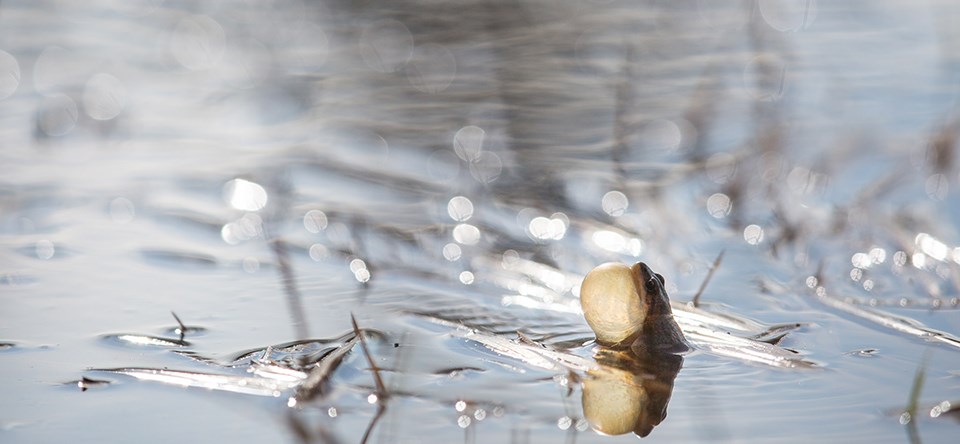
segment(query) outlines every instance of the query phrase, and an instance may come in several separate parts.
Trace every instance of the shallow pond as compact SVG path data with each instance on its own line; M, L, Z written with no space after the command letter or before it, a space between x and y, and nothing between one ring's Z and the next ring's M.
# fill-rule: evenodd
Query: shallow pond
M960 170L957 158L960 7L949 1L757 2L487 1L318 2L4 1L0 5L0 423L0 442L254 441L309 442L626 442L637 436L599 434L592 408L632 398L649 411L665 408L668 416L643 439L655 442L948 442L957 435L960 399ZM623 360L596 346L578 307L581 277L595 266L606 261L644 262L664 276L677 319L693 349L681 359ZM604 375L627 378L626 391L604 395Z

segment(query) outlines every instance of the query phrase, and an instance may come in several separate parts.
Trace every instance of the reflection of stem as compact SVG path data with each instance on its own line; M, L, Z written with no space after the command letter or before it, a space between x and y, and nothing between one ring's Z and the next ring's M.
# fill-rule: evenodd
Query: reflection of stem
M377 411L371 420L360 442L362 444L366 444L371 433L373 429L380 419L385 412L385 404L378 402L378 406Z
M303 341L309 337L309 333L302 301L302 296L299 290L294 272L289 258L289 254L286 242L271 229L269 225L264 225L263 230L263 236L268 242L275 257L282 281L287 300L288 309L293 322L297 338ZM277 205L272 215L273 225L280 216L286 213L289 208L289 201L291 192L289 184L279 177L275 186L277 199Z
M632 86L634 79L632 66L636 58L636 49L634 44L630 42L624 42L624 58L619 78L615 85L614 92L615 109L614 110L612 158L617 175L618 188L624 189L627 178L624 164L628 149L627 140L629 132L628 126L628 116L633 106Z
M276 238L270 242L273 252L276 257L284 288L287 298L288 305L298 339L303 340L308 338L309 334L302 303L302 297L297 285L295 276L290 264L288 250L286 244L282 239Z
M911 444L922 444L917 426L917 413L920 395L924 384L926 367L929 359L929 349L927 349L915 375L910 392L908 405L906 411L909 416L907 423L907 434Z

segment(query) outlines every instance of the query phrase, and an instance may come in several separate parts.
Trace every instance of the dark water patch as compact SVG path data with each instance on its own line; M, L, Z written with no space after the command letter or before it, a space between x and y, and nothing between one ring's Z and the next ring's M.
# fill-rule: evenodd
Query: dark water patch
M218 266L218 262L215 257L203 253L182 251L154 249L145 249L141 251L141 256L150 264L165 267L186 270L209 269Z
M160 210L155 217L161 223L165 225L174 226L183 229L195 229L209 236L220 236L221 230L227 221L212 215L183 210L171 209L166 210Z
M12 342L6 342L0 341L0 351L6 351L11 350L18 345Z
M434 374L438 375L447 376L453 378L464 376L471 373L480 373L486 371L485 369L478 367L456 367L454 368L443 368L435 370Z
M70 249L46 239L42 239L30 244L21 246L16 249L17 252L24 256L41 260L63 259L68 258L77 254L76 252Z
M40 280L36 277L31 275L19 274L5 274L0 276L0 286L8 286L12 287L23 286L33 284Z

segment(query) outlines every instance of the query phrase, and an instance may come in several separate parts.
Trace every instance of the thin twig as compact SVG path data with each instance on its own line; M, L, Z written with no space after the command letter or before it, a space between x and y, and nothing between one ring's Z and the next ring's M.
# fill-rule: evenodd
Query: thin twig
M183 341L187 330L187 328L183 322L181 320L176 314L176 313L171 310L171 313L179 325L179 329L180 341Z
M361 349L373 373L373 374L378 400L387 398L387 392L379 371L370 354L365 340L353 314L351 314L351 322L355 335L360 339Z
M376 390L378 409L367 428L361 440L361 444L365 444L377 423L385 412L386 400L388 396L385 385L379 372L379 369L374 362L365 341L363 334L359 328L354 315L351 312L351 321L355 336L360 339L361 349L372 371Z
M707 285L711 279L714 273L721 263L723 257L725 253L725 250L722 250L717 257L708 272L705 278L693 298L692 303L694 307L699 307L700 303L699 303L701 295L702 295Z

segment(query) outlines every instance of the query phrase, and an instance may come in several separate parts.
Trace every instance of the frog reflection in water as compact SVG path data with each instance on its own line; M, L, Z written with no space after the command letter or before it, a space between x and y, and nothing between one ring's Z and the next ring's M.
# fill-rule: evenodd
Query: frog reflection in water
M674 381L682 365L683 358L679 354L690 349L673 317L668 297L663 287L665 279L641 262L631 267L616 263L607 263L597 267L586 276L581 287L581 302L586 320L595 333L600 347L594 356L600 367L589 372L583 383L582 405L585 416L594 429L604 434L615 435L633 432L641 437L647 436L653 428L664 420Z

